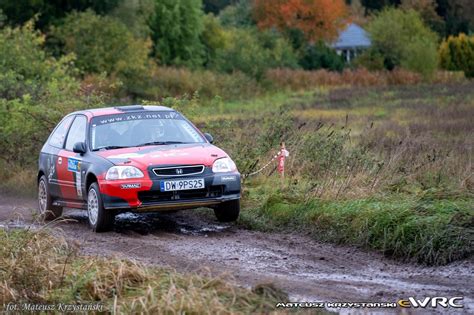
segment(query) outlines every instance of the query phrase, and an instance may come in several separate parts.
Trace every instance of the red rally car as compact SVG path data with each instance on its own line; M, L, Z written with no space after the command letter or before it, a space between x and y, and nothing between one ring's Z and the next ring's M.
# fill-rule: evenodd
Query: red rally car
M238 217L240 210L240 175L233 160L222 150L212 144L213 140L211 135L202 133L180 113L167 107L131 105L74 112L64 117L51 134L42 149L39 158L38 185L38 197L39 213L46 219L53 219L61 216L63 207L83 209L87 210L89 224L95 232L106 231L112 227L117 213L131 211L135 212L160 211L209 207L213 208L217 219L224 222L235 221Z

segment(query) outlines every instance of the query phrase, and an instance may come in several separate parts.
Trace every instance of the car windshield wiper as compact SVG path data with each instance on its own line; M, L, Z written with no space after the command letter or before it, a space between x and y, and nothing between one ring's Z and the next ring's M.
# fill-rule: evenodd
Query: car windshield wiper
M136 145L137 147L142 146L157 145L161 145L178 144L183 144L187 142L175 141L155 141L153 142L149 142Z
M110 146L106 146L97 148L92 150L93 151L105 150L118 149L125 148L129 148L129 146L122 146L112 145Z

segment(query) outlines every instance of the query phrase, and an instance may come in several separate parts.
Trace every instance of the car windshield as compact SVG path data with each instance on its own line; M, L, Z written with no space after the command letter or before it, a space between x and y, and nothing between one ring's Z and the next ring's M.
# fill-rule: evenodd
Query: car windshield
M92 150L101 150L150 145L160 145L186 143L204 143L205 141L199 132L186 120L179 113L173 112L148 112L144 113L128 113L94 117L91 122L90 141Z

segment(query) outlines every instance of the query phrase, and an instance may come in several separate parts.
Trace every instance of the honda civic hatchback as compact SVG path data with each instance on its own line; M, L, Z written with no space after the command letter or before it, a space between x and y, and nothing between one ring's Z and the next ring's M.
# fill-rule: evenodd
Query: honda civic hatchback
M64 207L87 210L88 221L93 230L97 232L109 230L113 225L116 214L123 212L135 212L164 211L208 207L213 208L218 220L224 222L234 221L238 218L240 210L240 175L233 160L222 150L212 144L214 138L209 134L204 134L180 113L168 107L132 105L79 111L67 115L55 128L44 145L39 156L38 187L38 206L40 215L47 221L61 216Z

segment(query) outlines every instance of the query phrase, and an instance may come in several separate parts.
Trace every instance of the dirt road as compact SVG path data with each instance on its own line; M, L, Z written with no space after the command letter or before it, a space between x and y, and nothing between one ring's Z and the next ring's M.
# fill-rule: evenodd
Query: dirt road
M69 210L65 214L69 221L57 224L66 237L81 242L83 252L90 255L113 255L135 259L149 264L169 266L181 271L198 271L208 268L214 275L229 274L239 284L245 286L271 282L288 293L292 301L337 301L392 302L412 296L423 298L427 296L464 296L464 313L474 313L474 262L473 258L441 267L424 267L401 263L385 258L381 255L352 248L319 243L307 237L294 234L262 233L239 228L232 224L219 224L209 210L193 210L164 215L154 214L139 215L123 214L118 217L114 232L95 234L88 229L85 212ZM34 200L0 196L0 227L19 227L32 223L31 214L36 205ZM461 310L450 310L456 314Z

